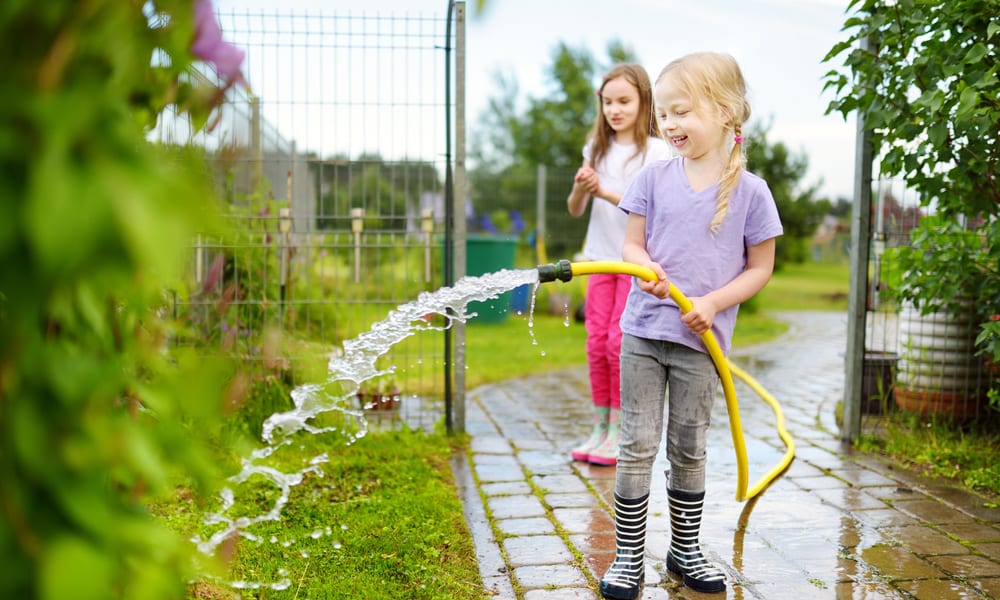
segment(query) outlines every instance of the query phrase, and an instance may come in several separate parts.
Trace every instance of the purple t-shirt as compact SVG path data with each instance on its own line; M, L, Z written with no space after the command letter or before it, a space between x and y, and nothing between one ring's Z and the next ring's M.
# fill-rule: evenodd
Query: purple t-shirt
M718 232L713 235L708 228L716 208L717 184L697 193L691 188L684 172L682 157L651 163L639 173L624 194L619 207L626 212L645 216L646 247L651 258L663 267L669 280L687 297L699 297L722 287L737 277L746 268L747 248L783 234L783 230L772 194L764 180L744 170L730 199L727 213ZM707 353L703 342L680 319L680 310L671 298L662 300L640 289L634 279L621 321L621 331L638 337L675 342ZM729 353L739 305L716 313L712 330L724 354Z

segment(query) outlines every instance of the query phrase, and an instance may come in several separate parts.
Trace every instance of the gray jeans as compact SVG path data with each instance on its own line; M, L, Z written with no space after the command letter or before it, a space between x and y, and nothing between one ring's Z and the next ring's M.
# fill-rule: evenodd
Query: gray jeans
M638 498L649 492L652 469L660 444L660 433L664 428L664 406L667 405L667 457L670 464L668 487L675 490L697 493L705 490L706 436L719 379L714 363L709 355L675 343L641 338L624 334L621 351L621 437L617 463L615 492L622 498ZM669 399L663 401L669 389Z

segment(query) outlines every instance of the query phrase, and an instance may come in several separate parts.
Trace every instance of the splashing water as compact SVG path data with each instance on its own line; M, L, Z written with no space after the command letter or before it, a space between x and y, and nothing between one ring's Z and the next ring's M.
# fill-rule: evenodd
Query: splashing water
M345 435L349 444L366 435L367 425L362 412L348 408L361 383L388 372L375 367L377 360L395 344L423 330L443 330L456 321L466 322L477 315L466 311L469 302L490 300L521 285L534 284L531 307L534 312L534 293L539 285L537 270L506 270L462 278L452 286L420 294L417 299L392 309L383 320L374 324L369 331L343 343L342 351L332 353L328 366L328 377L324 383L302 385L292 391L293 409L273 414L264 423L262 429L263 445L241 461L241 471L228 479L235 486L262 479L281 491L269 510L256 516L227 517L236 504L233 487L224 487L220 493L221 509L205 518L205 525L221 525L207 540L195 535L193 541L201 552L212 555L223 542L237 536L260 543L260 540L247 530L257 523L279 520L293 488L301 483L308 473L323 477L321 465L329 460L326 454L317 455L302 469L288 473L267 464L265 460L282 447L291 444L300 432L312 435L335 432ZM349 430L336 426L316 425L316 417L330 412L344 413L358 426ZM237 582L229 584L237 588L269 587L276 590L287 589L289 582L284 579L272 584ZM445 326L435 326L424 318L432 312L446 317ZM311 533L312 538L333 533L328 528ZM330 389L339 390L339 394L330 393Z

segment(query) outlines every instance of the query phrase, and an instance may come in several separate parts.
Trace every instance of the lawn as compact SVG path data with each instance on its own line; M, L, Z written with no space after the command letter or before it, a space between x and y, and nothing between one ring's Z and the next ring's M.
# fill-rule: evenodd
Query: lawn
M323 476L306 474L301 484L294 486L280 521L260 524L248 529L251 536L220 546L220 554L229 559L221 580L239 582L240 590L210 577L189 586L189 598L204 600L303 598L323 599L362 598L374 600L398 599L457 600L484 598L476 556L448 461L453 453L460 450L461 438L405 430L366 436L352 445L322 437L309 437L298 448L287 449L282 465L325 452L328 460L322 466ZM174 498L154 507L154 512L187 538L200 533L204 539L214 530L202 523L202 514L191 510L190 493L181 487ZM251 516L268 511L275 492L273 486L260 485L237 497L236 510Z

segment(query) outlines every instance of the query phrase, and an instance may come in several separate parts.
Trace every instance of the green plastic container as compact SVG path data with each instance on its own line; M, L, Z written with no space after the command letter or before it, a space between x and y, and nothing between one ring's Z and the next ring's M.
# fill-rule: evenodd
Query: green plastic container
M466 237L466 267L467 275L476 276L499 271L505 269L513 269L518 238L504 236L473 234ZM469 302L468 312L479 313L470 323L502 323L508 318L511 305L511 291L503 293L497 298L481 302Z

